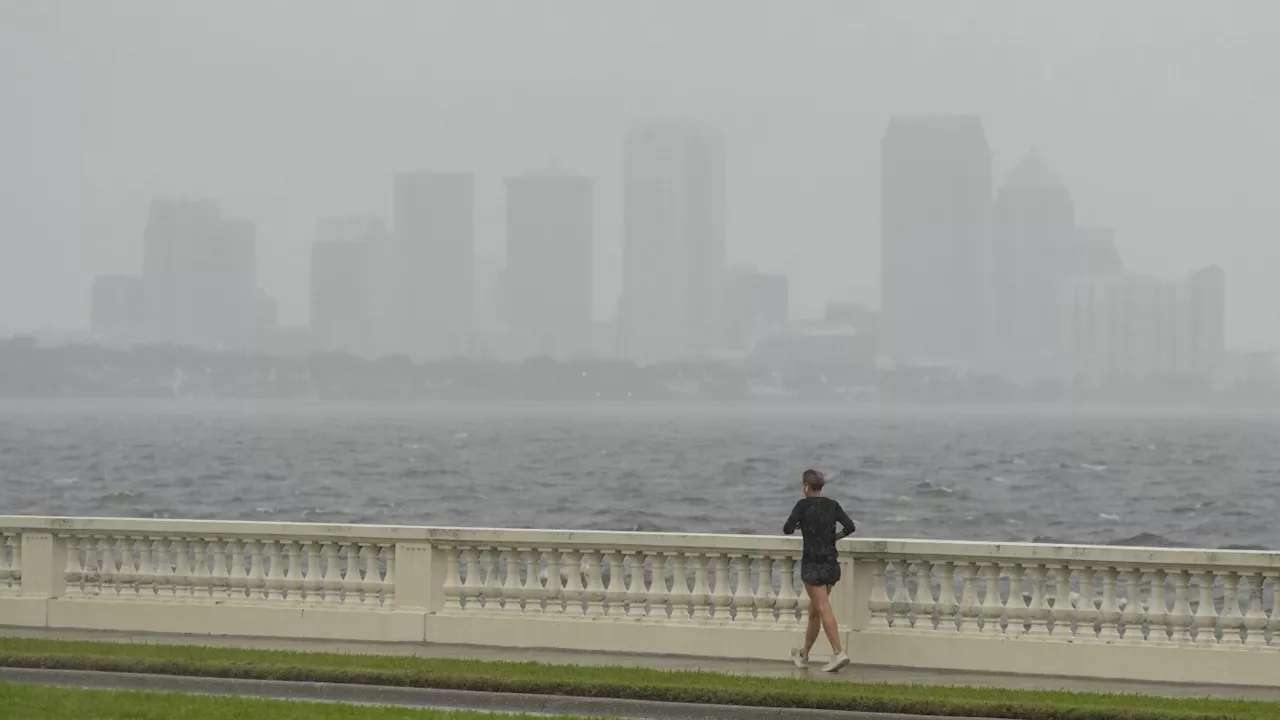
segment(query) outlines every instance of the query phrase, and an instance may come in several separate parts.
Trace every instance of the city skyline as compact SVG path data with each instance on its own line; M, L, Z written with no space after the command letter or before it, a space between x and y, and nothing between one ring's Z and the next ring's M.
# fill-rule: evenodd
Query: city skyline
M288 14L269 4L236 2L210 7L126 0L126 12L85 3L6 5L0 23L0 89L23 112L5 117L0 215L0 333L87 327L86 289L95 273L129 273L141 260L135 237L152 196L216 197L227 214L256 223L261 284L278 297L282 323L306 321L307 255L316 217L328 214L391 214L385 178L404 169L466 169L476 175L476 249L487 256L502 256L502 177L554 160L601 181L597 190L595 315L607 318L621 283L621 135L628 122L652 115L694 115L722 129L731 152L728 259L792 276L795 314L818 316L826 299L874 304L879 294L878 142L889 114L977 113L986 121L996 183L1031 147L1039 147L1071 186L1080 226L1113 228L1129 266L1172 279L1217 262L1231 278L1229 336L1236 346L1274 346L1280 306L1271 276L1280 260L1268 176L1280 157L1270 128L1280 122L1266 69L1276 63L1278 7L1242 0L1227 14L1193 1L1021 5L994 1L930 8L905 2L821 3L780 13L743 3L654 4L615 10L567 0L554 12L523 5L502 10L470 3L389 3L379 12L348 12L341 3L318 0ZM1149 32L1152 15L1162 18L1159 33ZM274 52L286 36L294 52Z

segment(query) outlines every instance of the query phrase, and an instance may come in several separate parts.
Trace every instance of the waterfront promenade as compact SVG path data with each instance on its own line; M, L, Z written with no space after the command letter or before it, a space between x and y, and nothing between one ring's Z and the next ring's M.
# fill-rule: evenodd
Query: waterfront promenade
M0 517L0 624L18 632L142 638L173 642L232 642L259 647L425 653L556 662L683 666L790 676L787 653L803 631L804 594L797 583L799 540L784 537L89 518ZM852 668L841 680L962 683L1166 694L1159 683L1181 683L1197 696L1280 690L1280 639L1274 589L1280 573L1280 555L1268 552L860 539L841 541L844 579L832 597L851 655L870 666Z

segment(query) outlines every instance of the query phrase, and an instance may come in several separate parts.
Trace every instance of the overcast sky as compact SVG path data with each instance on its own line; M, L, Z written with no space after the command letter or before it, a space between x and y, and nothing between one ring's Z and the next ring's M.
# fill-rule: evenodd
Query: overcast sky
M596 307L601 318L612 315L621 278L621 146L628 124L655 115L693 115L722 127L728 142L730 260L790 274L794 311L815 315L829 299L879 303L879 142L888 116L898 113L977 113L984 117L997 180L1030 148L1038 148L1071 187L1082 223L1113 226L1129 268L1170 277L1216 262L1228 272L1229 341L1233 346L1280 347L1280 3L1273 0L910 1L804 0L509 0L204 0L0 0L0 332L87 327L89 282L96 272L138 272L145 210L152 195L214 196L226 211L258 223L260 283L280 301L282 322L305 323L308 249L319 215L375 212L390 217L391 173L417 169L471 170L478 176L478 252L502 255L502 177L552 162L597 177Z

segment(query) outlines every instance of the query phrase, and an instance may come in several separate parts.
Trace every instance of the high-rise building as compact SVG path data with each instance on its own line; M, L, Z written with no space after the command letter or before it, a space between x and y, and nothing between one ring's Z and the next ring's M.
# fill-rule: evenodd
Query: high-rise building
M990 281L991 158L981 120L975 116L892 117L882 140L881 216L882 272L882 337L889 355L901 363L982 364L987 353L990 324Z
M722 348L726 229L726 183L724 143L718 134L696 122L654 121L632 130L626 139L625 160L623 292L619 302L619 343L622 356L643 363L708 356Z
M1167 281L1147 276L1127 275L1077 278L1068 282L1064 296L1064 342L1077 376L1094 385L1110 382L1135 383L1158 377L1185 376L1210 380L1223 370L1225 359L1225 277L1220 268L1210 267L1181 280Z
M243 349L253 346L257 335L256 305L257 281L256 256L256 232L252 222L225 218L213 200L156 199L152 203L144 233L143 276L146 287L149 336L158 341L220 348Z
M382 221L377 218L355 216L322 219L317 228L317 239L312 248L310 295L311 323L315 348L321 352L340 352L361 356L374 356L377 352L378 327L376 309L377 293L375 287L375 255L386 234Z
M99 275L94 278L92 289L91 308L91 327L94 334L106 338L137 338L145 332L147 321L147 301L146 286L141 275Z
M214 201L207 199L196 200L157 198L151 202L144 231L143 274L147 296L147 333L156 341L183 344L196 343L196 296L193 289L197 272L197 247L211 235L222 220L221 212Z
M765 336L785 332L789 318L788 279L786 275L762 273L751 267L731 268L727 274L727 297L725 305L726 330L725 339L729 349L750 352Z
M526 357L543 356L564 359L589 355L592 349L593 295L593 179L559 172L548 171L507 178L507 244L505 280L506 324L509 332Z
M201 346L230 349L247 349L254 346L258 336L258 289L256 259L256 230L254 224L248 221L223 218L193 246L195 270L192 279L194 334L196 343Z
M470 173L418 172L397 175L394 184L394 233L399 262L400 314L396 333L404 342L404 348L411 356L427 359L468 354L471 346L474 261L474 179Z
M1098 276L1119 275L1124 272L1124 266L1114 239L1114 231L1109 228L1077 227L1075 236L1074 259L1072 265L1072 276Z
M1077 260L1072 248L1077 239L1074 205L1069 191L1038 154L1033 152L1012 169L993 205L992 244L992 326L990 335L994 354L1004 362L1034 363L1051 361L1060 351L1060 300L1063 284L1071 275Z

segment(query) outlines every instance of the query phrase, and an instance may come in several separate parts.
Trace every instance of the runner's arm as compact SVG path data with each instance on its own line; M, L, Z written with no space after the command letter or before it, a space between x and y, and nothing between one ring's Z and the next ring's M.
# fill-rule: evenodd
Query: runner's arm
M837 505L837 522L844 528L842 532L838 534L837 539L842 539L851 535L855 532L855 525L841 506Z
M783 530L785 535L793 535L801 520L802 506L801 502L797 502L785 524Z

